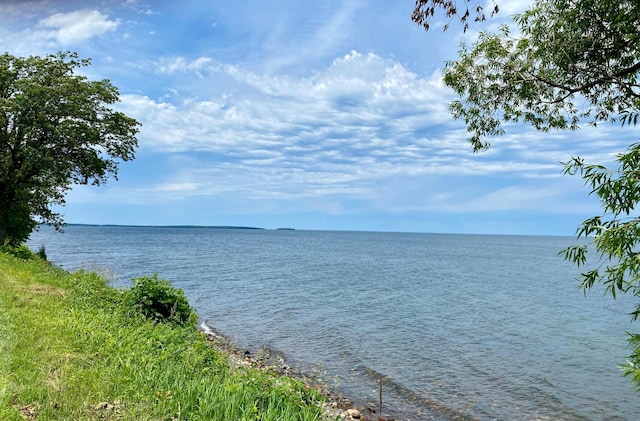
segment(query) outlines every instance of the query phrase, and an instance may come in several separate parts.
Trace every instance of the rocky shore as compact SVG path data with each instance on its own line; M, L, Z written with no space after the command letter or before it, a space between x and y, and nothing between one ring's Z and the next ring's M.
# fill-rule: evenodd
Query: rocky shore
M323 394L327 399L324 409L326 414L333 419L367 421L400 421L395 419L379 417L374 409L369 407L360 408L351 400L332 391L325 385L310 381L304 374L299 372L286 361L283 355L266 347L254 352L237 347L234 342L210 326L206 322L202 322L198 328L206 335L208 340L217 351L227 354L231 363L236 366L246 366L260 370L269 370L281 376L285 376L305 381L307 387L314 388Z

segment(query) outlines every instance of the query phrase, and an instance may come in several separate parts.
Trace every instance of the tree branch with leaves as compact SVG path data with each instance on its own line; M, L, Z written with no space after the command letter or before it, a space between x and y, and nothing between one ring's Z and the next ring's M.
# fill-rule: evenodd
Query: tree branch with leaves
M461 0L462 7L458 6L458 2L454 0L417 0L412 15L412 20L423 27L427 32L430 28L431 21L436 15L436 13L439 9L449 21L443 27L444 32L448 29L450 21L457 17L462 24L464 33L469 27L469 21L473 11L474 15L473 22L482 22L486 20L486 14L484 8L479 0L472 2L472 0ZM492 16L499 12L499 6L495 2L489 16Z

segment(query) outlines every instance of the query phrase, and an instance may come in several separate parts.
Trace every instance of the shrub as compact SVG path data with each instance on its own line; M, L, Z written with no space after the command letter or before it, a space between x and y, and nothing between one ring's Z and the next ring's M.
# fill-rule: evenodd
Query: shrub
M140 313L149 318L159 322L171 322L180 325L195 325L197 321L197 315L186 299L183 290L172 286L169 281L160 279L155 273L153 276L149 276L132 279L134 285L125 293L125 300L126 304L135 311Z
M14 246L8 245L0 246L0 252L5 253L24 260L32 260L36 258L36 254L35 254L25 245Z

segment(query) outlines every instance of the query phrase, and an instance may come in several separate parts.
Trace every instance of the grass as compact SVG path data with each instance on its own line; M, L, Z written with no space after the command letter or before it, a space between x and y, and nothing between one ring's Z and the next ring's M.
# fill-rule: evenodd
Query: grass
M269 371L229 364L228 356L213 349L205 336L191 325L181 326L171 323L158 323L131 312L123 300L124 292L108 286L106 281L96 274L87 272L68 273L41 260L24 260L0 252L0 420L169 420L324 420L321 394L294 379L278 376Z

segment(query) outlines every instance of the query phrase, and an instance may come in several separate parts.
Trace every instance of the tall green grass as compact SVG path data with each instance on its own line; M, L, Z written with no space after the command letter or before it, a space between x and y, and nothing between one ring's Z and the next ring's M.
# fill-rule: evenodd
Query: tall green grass
M268 371L230 365L226 354L215 351L204 336L191 325L157 322L133 312L126 304L125 292L109 287L101 276L86 272L68 273L38 259L26 260L0 253L0 420L90 420L98 419L121 420L324 420L321 394L296 380L277 376Z

